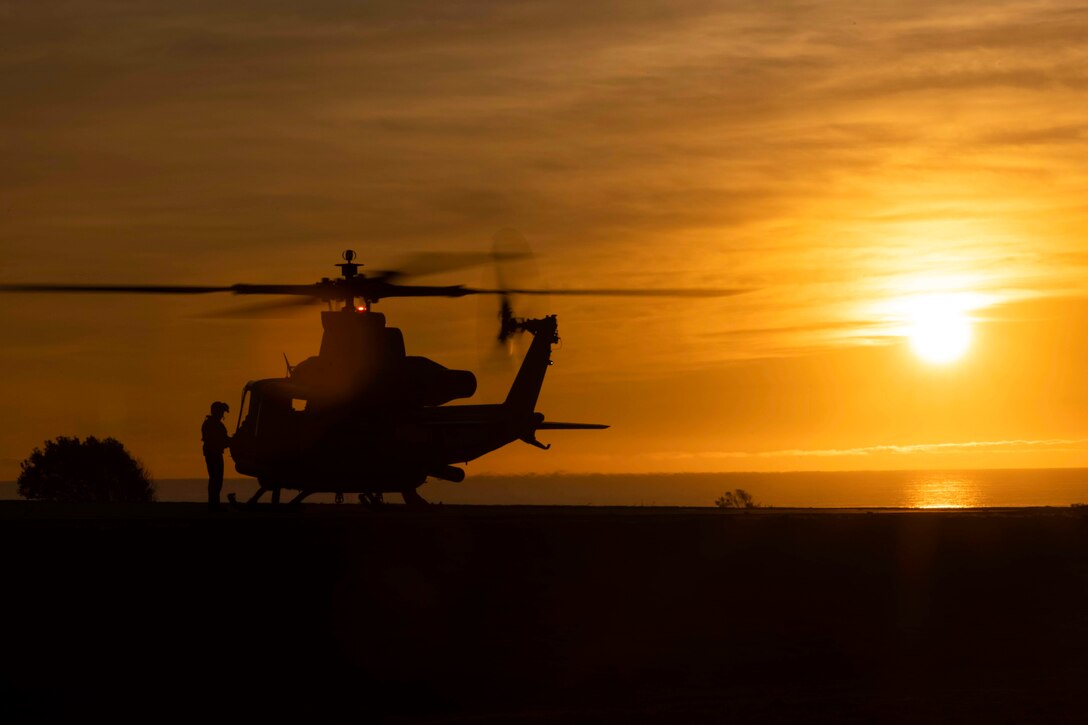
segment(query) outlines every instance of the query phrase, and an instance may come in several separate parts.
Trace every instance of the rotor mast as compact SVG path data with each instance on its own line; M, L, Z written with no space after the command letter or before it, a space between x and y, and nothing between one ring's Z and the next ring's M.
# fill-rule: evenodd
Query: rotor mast
M344 309L356 309L355 302L355 294L352 288L352 281L359 276L358 268L364 265L354 262L357 256L354 250L349 249L342 252L342 257L345 261L336 265L340 268L342 277L345 282L343 289ZM364 298L364 307L368 310L372 301Z

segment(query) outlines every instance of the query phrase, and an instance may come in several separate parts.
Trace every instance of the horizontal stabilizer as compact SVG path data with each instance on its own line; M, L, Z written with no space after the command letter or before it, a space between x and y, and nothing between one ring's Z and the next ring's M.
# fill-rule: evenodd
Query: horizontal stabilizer
M536 430L571 430L594 429L606 429L610 427L609 425L599 424L575 423L554 422L543 422L536 426Z

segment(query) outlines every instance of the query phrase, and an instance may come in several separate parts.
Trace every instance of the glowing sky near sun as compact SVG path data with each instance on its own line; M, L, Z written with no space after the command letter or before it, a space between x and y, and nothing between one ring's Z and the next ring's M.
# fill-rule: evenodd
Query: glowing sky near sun
M540 402L549 417L614 423L606 434L557 433L547 455L520 445L473 464L471 472L764 469L1081 465L1088 459L1085 324L1088 320L1088 10L1073 2L856 2L812 3L609 3L89 2L0 4L0 282L99 281L175 283L308 282L333 274L342 248L353 247L369 268L385 269L408 251L485 249L496 228L517 227L535 248L541 283L557 286L725 286L752 290L725 300L623 300L556 298L525 305L525 312L558 312L563 343ZM203 317L231 300L34 299L1 297L4 418L0 425L0 479L13 478L30 448L55 435L116 435L159 476L202 475L196 431L208 401L236 398L246 380L282 374L282 352L294 361L315 352L320 331L314 314L258 322ZM443 303L390 301L381 307L406 333L409 352L479 370L477 320L493 313L472 300ZM919 357L919 315L955 328L963 349L938 365ZM484 371L479 402L500 398L510 374ZM479 284L475 270L427 281Z

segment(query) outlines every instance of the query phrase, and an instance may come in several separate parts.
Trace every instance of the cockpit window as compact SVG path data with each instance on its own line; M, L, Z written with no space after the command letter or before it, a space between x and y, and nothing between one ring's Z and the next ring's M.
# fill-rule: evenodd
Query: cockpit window
M250 399L250 385L247 384L244 388L241 401L238 409L239 411L238 420L236 426L236 431L240 428L243 421L246 417L248 412L247 409Z

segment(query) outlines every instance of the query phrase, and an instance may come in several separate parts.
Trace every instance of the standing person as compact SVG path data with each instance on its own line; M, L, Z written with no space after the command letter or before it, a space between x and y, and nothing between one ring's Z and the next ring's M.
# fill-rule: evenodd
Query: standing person
M210 511L215 511L221 508L220 496L223 484L224 468L223 453L230 445L231 439L223 422L223 417L229 410L229 406L225 402L216 401L211 404L209 415L205 417L202 427L203 454L206 462L209 477L208 486L208 506Z

